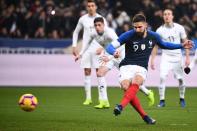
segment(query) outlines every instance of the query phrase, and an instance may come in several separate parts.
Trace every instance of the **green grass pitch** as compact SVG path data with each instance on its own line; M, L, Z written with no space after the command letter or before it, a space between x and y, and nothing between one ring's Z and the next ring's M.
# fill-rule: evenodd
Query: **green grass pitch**
M0 131L197 131L197 88L188 88L186 91L186 100L187 104L185 108L181 108L179 104L179 97L178 88L167 88L166 93L166 107L160 109L155 106L158 102L158 91L156 88L152 88L155 94L156 104L152 107L148 107L147 99L145 95L139 92L138 95L143 106L146 112L152 117L157 120L156 125L147 125L130 105L127 106L120 116L115 117L112 113L113 112L113 108L116 103L119 103L122 97L122 91L118 88L108 88L108 94L111 106L111 108L107 109L94 109L93 106L98 103L97 97L98 95L97 88L92 88L93 104L89 106L84 106L82 105L84 98L84 91L82 87L78 88L51 88L47 87L39 88L35 88L27 87L29 88L9 87L10 88L0 87ZM35 111L31 112L25 112L20 109L18 105L18 101L20 96L26 93L32 93L38 98L39 104Z

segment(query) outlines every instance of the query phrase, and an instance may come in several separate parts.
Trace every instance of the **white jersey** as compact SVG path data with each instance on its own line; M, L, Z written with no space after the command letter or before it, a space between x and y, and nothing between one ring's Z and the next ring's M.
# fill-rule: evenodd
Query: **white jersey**
M160 78L166 78L170 70L172 70L176 79L183 79L183 69L182 56L181 49L171 50L162 49L162 57L160 65ZM187 38L186 33L184 27L176 23L172 23L174 24L170 27L163 25L158 28L156 32L163 38L161 39L168 42L172 42L176 44L180 44L182 42L180 41Z
M79 32L83 29L83 36L82 45L82 49L87 46L89 37L90 37L90 35L94 30L95 32L94 25L94 19L97 17L102 17L101 15L97 14L95 16L91 16L88 14L81 16L75 29L73 33L73 41L72 46L75 47L77 46ZM105 18L104 20L106 24L104 25L107 25Z
M88 44L83 47L80 53L81 54L82 54L87 50L91 50L89 51L96 52L94 51L98 48L98 44L102 47L104 47L105 48L107 44L111 43L113 41L118 39L118 37L113 29L109 28L110 27L105 27L104 29L104 33L101 35L99 35L96 31L92 31L90 35L89 40L86 40L89 42L87 42Z
M157 30L156 32L161 36L162 40L169 42L172 42L178 44L182 42L180 41L187 38L187 36L185 30L183 26L177 23L173 23L173 26L169 27L168 27L164 25L160 26ZM181 49L172 50L162 49L162 53L165 55L173 56L177 56L178 57L182 55L181 53Z
M97 33L96 32L91 34L91 39L95 39L93 40L97 42L103 47L105 47L105 46L113 41L118 39L118 37L114 30L108 27L104 28L104 33L101 35L100 35Z

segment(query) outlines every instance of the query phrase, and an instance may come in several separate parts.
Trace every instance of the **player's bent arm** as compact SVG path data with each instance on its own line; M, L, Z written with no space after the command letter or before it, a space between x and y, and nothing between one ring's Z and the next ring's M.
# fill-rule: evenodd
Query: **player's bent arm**
M110 44L106 46L106 50L108 54L109 53L111 55L113 55L115 53L116 49L112 44Z
M129 30L131 31L128 31L124 33L119 36L118 40L113 41L113 42L106 47L106 51L110 54L113 55L115 52L117 47L121 46L122 45L127 43L129 39L129 38L133 36L135 32L134 30Z
M121 45L119 41L117 40L114 41L106 46L105 50L106 48L106 50L109 54L114 55L115 51L116 53L116 48L117 48Z

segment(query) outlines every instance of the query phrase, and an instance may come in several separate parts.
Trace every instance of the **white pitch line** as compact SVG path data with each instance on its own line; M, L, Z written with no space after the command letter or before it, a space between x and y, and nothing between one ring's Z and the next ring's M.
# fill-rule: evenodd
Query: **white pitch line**
M178 124L174 123L169 125L174 126L186 126L189 125L185 123L181 124Z

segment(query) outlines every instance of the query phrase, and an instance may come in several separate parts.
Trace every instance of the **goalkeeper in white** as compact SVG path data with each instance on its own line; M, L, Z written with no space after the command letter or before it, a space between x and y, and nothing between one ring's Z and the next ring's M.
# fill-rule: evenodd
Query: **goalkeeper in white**
M120 51L120 55L116 56L119 58L114 58L114 57L108 54L104 51L104 48L108 45L106 44L113 42L111 41L117 40L118 36L116 34L113 29L110 28L105 26L104 21L105 20L101 17L98 17L94 19L94 26L96 31L91 33L90 35L90 39L88 43L91 45L87 46L81 50L80 55L76 57L76 60L78 60L82 55L85 51L96 49L95 52L100 58L100 66L98 70L98 77L104 77L110 69L111 70L115 65L119 70L119 64L124 57L125 51L124 45L117 49ZM102 91L103 95L102 94L103 98L99 100L99 105L96 105L95 108L100 108L98 109L105 108L107 96L107 91L106 84L104 84L102 85L103 93ZM152 106L154 103L154 95L152 91L147 89L144 85L140 87L141 91L145 93L148 97L149 101L149 106ZM103 47L97 48L95 48L97 44L99 44ZM102 60L105 59L104 61Z

